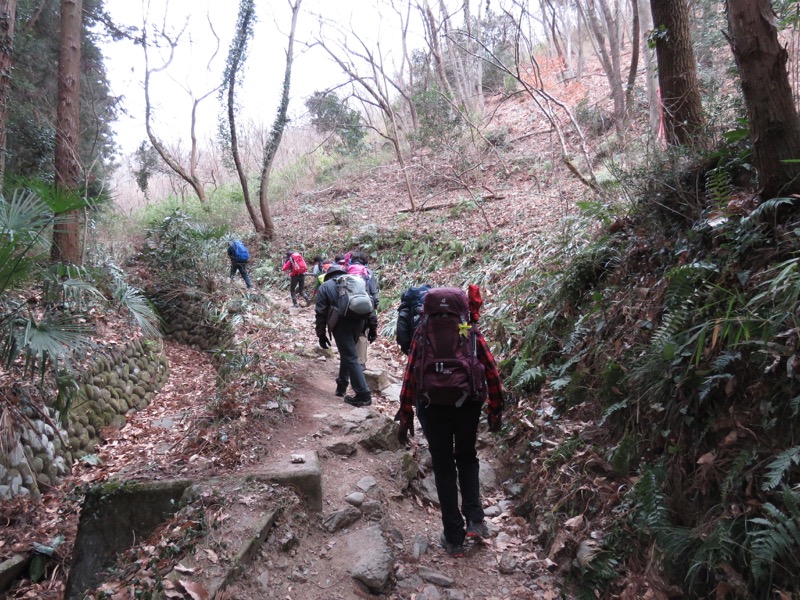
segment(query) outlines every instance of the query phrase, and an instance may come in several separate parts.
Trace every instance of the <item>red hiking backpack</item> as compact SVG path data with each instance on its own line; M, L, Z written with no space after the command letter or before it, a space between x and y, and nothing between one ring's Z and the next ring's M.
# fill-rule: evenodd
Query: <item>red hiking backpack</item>
M306 273L308 269L303 257L300 253L296 252L290 255L291 266L291 270L290 274L293 276L300 275Z
M426 403L459 407L466 401L481 401L486 397L485 369L477 357L477 333L476 324L471 322L467 295L459 288L432 288L424 295L422 319L414 334L419 351L417 400Z

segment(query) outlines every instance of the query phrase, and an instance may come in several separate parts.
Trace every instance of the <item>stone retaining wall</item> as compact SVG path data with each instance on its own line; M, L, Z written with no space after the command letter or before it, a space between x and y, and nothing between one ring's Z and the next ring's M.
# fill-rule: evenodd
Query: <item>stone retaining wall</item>
M222 319L212 314L213 308L206 302L204 297L192 295L187 293L176 297L163 295L154 297L154 301L163 320L163 328L165 335L181 343L207 351L225 348L229 345L233 335L230 319Z
M79 385L78 396L73 403L70 413L69 443L73 458L77 459L94 451L94 447L100 442L99 431L110 424L119 427L125 424L125 415L148 405L153 396L166 382L169 375L168 362L161 343L153 340L134 340L124 347L98 359Z
M43 489L59 483L62 477L67 474L73 461L92 452L100 440L99 433L102 428L109 425L122 426L126 415L147 405L155 394L166 382L169 374L168 363L162 343L150 340L133 340L121 348L108 351L97 359L78 383L78 391L72 405L67 431L57 425L52 409L44 419L32 406L25 409L18 440L14 440L6 453L0 452L0 499L30 494L37 496Z

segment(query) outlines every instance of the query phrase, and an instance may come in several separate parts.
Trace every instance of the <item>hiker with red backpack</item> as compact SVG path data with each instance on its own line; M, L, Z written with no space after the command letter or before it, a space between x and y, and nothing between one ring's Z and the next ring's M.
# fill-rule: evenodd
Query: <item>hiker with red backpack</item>
M463 557L465 539L479 540L489 536L480 497L479 476L479 461L476 448L477 431L484 401L488 398L487 406L489 431L500 431L504 404L502 390L497 366L485 340L477 328L481 300L479 288L471 286L469 299L461 288L430 288L424 295L422 315L413 337L400 395L400 408L395 418L399 423L398 439L404 445L414 433L414 407L428 443L440 505L444 531L440 534L440 543L450 556ZM461 493L461 506L459 510L459 488Z
M286 253L285 261L282 268L282 272L289 272L290 278L290 294L292 301L294 307L298 307L297 295L301 296L304 300L307 307L311 300L305 291L305 273L309 270L301 253L292 251Z
M377 335L377 318L372 300L367 293L365 282L361 277L348 274L344 268L338 264L332 264L324 276L324 282L317 291L315 307L315 329L321 348L326 349L330 347L328 332L330 332L339 352L339 370L336 382L335 396L344 397L345 402L353 406L371 406L371 392L364 375L363 369L356 350L357 341L366 328L369 338L374 340ZM354 395L346 396L347 385L352 385Z
M249 252L245 246L239 239L229 241L227 253L231 263L230 272L230 280L232 284L236 273L240 273L248 289L253 288L246 268L250 257Z

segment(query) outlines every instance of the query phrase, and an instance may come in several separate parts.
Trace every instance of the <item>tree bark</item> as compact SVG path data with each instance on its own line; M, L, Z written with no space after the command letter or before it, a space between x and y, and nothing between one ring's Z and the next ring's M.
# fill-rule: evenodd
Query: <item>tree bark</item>
M0 0L0 194L2 194L5 169L6 141L8 118L8 91L11 78L15 32L16 8L17 0Z
M657 69L656 59L654 49L650 47L647 39L643 38L636 43L641 44L644 57L645 71L645 84L648 101L648 120L651 132L653 136L657 136L660 128L660 106ZM639 3L640 29L646 32L652 30L653 24L651 10L649 2L643 1Z
M424 0L424 4L420 9L425 25L426 35L431 53L433 58L438 81L444 93L457 102L458 100L455 95L444 68L441 46L439 40L438 25L432 10L427 0Z
M269 184L272 167L288 120L287 116L293 59L293 47L297 21L301 0L295 0L294 5L290 0L289 4L292 12L291 26L286 54L286 62L281 99L279 105L277 114L265 146L259 191L259 204L264 227L263 238L271 241L274 237L275 229L270 210L269 201Z
M586 23L591 33L590 39L609 83L614 109L614 123L617 136L621 139L624 133L623 128L625 113L625 98L620 67L620 50L615 21L607 4L607 0L599 0L600 9L603 15L603 23L599 19L594 0L585 0L577 3L579 12Z
M630 0L632 11L632 23L631 28L632 32L631 57L629 72L626 87L625 106L626 122L630 115L633 105L636 78L638 70L639 56L640 32L639 5L638 0Z
M697 145L704 121L696 73L696 66L689 25L689 13L687 0L650 0L655 32L658 73L661 95L662 116L666 141L674 145Z
M227 99L227 111L230 141L230 147L233 160L243 194L243 199L251 221L257 234L263 234L265 228L251 200L249 185L246 172L240 156L239 145L236 122L236 94L237 78L246 58L248 44L252 34L252 26L255 19L255 7L254 0L242 0L237 28L230 52L226 71Z
M80 74L82 19L82 0L61 0L61 40L58 79L55 152L55 184L57 191L65 196L76 195L79 183L80 167L78 156L79 116L80 100ZM74 209L60 215L59 221L53 232L51 255L53 260L69 262L80 264L81 260L80 245L80 209Z
M201 204L206 205L206 195L203 182L201 181L197 172L198 160L198 150L196 132L196 112L199 104L218 90L220 86L207 92L199 98L194 98L194 94L189 90L193 103L191 114L190 134L191 146L188 170L181 164L180 158L170 152L154 132L152 125L152 104L150 96L150 82L152 74L167 69L173 59L180 35L175 40L171 39L162 31L161 36L166 39L170 47L170 56L160 68L150 68L147 33L147 22L145 21L142 28L141 44L143 49L144 63L145 129L152 146L170 169L178 176L191 186Z
M728 23L731 47L739 69L742 87L747 107L754 157L764 198L800 192L800 163L782 162L789 159L800 160L800 123L793 99L786 66L788 57L787 51L780 45L775 24L776 18L769 0L728 0Z

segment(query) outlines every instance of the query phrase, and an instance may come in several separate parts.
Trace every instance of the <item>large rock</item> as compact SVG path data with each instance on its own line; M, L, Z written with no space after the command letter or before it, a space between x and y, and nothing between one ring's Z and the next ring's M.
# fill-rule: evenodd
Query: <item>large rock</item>
M368 450L385 450L394 451L400 448L400 444L397 439L398 425L395 421L386 417L381 417L372 420L364 425L363 429L363 433L358 443Z
M386 588L394 568L394 555L379 526L373 526L350 534L344 538L345 551L352 556L352 566L349 570L351 577L365 586L371 593L380 593Z
M328 515L322 520L322 528L330 534L345 528L354 523L361 517L361 510L351 505L349 505L344 508Z
M377 393L388 387L389 383L388 376L386 372L382 370L376 370L368 369L364 371L365 379L370 389L373 393Z

